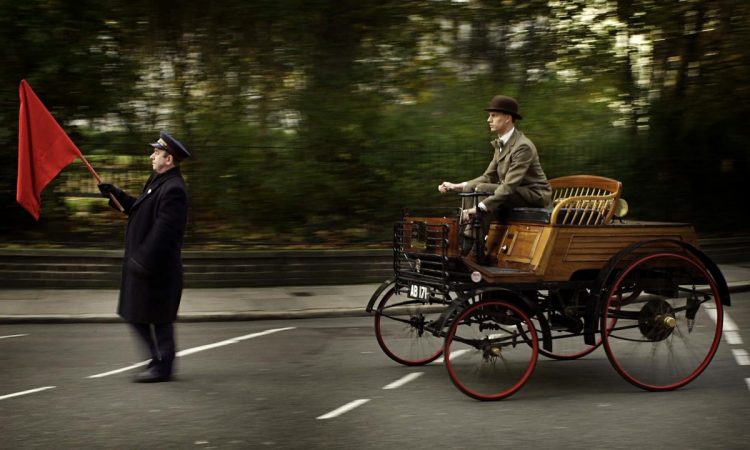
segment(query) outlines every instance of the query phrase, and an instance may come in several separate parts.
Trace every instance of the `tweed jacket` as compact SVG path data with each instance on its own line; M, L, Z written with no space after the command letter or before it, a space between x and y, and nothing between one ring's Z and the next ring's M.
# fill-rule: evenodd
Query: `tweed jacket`
M464 192L486 192L490 189L489 196L482 201L488 211L494 211L501 207L525 206L544 207L551 205L551 188L541 166L536 148L531 140L526 137L523 133L516 129L502 148L497 139L491 142L495 150L493 158L482 175L466 182Z

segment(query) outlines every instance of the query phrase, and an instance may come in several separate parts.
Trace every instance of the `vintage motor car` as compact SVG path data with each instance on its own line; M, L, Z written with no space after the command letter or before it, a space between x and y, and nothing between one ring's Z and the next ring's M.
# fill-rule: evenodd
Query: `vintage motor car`
M393 277L376 290L365 309L374 315L376 340L388 358L405 365L423 365L438 360L443 362L454 385L466 395L481 400L500 400L517 392L531 376L539 354L548 358L568 360L584 357L602 345L613 368L632 385L651 391L669 391L689 384L706 369L717 350L722 334L723 307L731 305L728 287L719 269L699 248L696 232L691 224L624 220L627 204L621 199L622 183L612 179L584 174L551 179L554 206L550 208L513 208L491 223L485 234L479 217L463 223L459 207L407 211L393 229ZM478 200L481 194L466 194Z

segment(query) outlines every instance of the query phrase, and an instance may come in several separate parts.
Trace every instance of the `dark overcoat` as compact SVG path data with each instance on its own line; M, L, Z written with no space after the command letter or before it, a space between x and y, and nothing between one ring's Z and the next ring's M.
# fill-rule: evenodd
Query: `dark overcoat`
M140 323L166 323L175 321L180 302L183 284L181 252L187 218L187 190L179 168L174 168L164 173L151 175L140 196L136 198L121 192L117 197L128 216L118 313L126 321Z

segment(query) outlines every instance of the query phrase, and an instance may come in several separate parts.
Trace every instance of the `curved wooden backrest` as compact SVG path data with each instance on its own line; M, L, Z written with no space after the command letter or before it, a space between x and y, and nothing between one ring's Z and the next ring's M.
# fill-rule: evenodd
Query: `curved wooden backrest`
M620 197L623 183L613 179L591 175L574 175L551 179L549 181L553 191L553 201L554 209L552 213L550 223L566 225L599 225L611 223L614 217L615 208Z

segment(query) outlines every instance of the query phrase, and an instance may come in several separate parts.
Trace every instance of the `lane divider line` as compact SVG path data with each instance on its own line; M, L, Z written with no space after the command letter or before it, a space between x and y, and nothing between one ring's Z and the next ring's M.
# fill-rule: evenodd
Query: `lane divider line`
M450 359L455 359L470 351L470 349L459 349L461 350L452 351L450 355ZM442 356L441 357L435 360L434 363L436 364L440 364L444 363L446 357Z
M223 341L183 350L176 353L176 357L180 357L199 352L215 348L240 342L241 341L275 333L277 332L295 329L297 327L286 327L284 328L273 329L233 338L228 339Z
M56 388L56 386L47 386L43 387L20 392L9 394L2 396L0 396L0 400L4 400L10 398L21 396L34 393L43 391Z
M741 366L745 366L750 365L750 356L746 350L742 349L732 349L733 355L737 364Z
M739 329L737 325L726 312L725 314L724 312L723 330L730 331L738 331Z
M30 334L15 334L17 335L12 335L0 336L0 339L11 338L27 336Z
M424 372L415 372L408 374L401 378L383 387L384 390L395 389L400 387L416 379L424 374Z
M272 329L237 337L214 343L182 350L176 353L176 357L181 357L207 350L233 344L246 340L271 334L282 331L292 330L297 327L285 327L283 328ZM90 379L95 378L100 378L131 370L138 367L146 366L151 361L147 360L126 367L103 373L93 375L86 377Z
M140 367L148 365L151 360L147 360L123 368L117 369L108 372L92 375L85 378L89 379L100 378L120 373L124 372Z
M337 417L358 407L370 401L370 399L359 399L348 403L330 412L320 416L315 419L319 420L325 420Z
M741 336L739 334L737 326L726 311L723 315L723 326L722 330L724 338L729 345L742 345L743 343ZM706 312L716 324L717 321L717 310L714 308L705 308Z
M738 331L724 331L723 334L725 339L728 344L733 345L742 345L743 341Z

